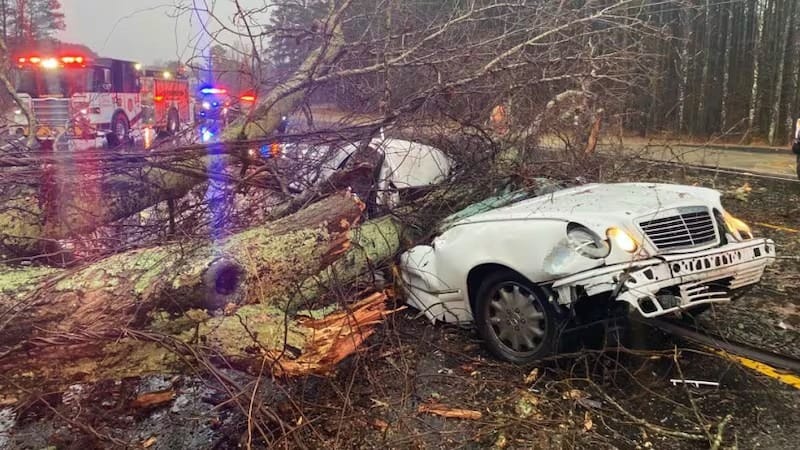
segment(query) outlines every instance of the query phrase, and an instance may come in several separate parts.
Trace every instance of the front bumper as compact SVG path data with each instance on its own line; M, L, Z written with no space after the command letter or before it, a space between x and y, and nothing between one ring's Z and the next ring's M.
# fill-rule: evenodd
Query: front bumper
M646 317L655 317L707 304L730 301L731 291L757 283L761 278L767 265L775 260L775 247L773 241L768 239L754 239L690 254L670 255L629 263L603 267L584 272L559 280L553 284L559 303L566 304L575 302L579 295L593 295L610 292L615 296L616 300L626 302Z

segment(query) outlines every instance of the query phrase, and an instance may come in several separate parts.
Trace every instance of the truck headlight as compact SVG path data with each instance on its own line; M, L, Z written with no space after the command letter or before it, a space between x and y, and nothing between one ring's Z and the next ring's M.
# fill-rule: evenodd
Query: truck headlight
M727 231L739 240L749 239L753 238L752 232L749 226L743 221L735 217L726 211L723 211L723 220L727 229Z
M607 235L611 244L629 253L635 253L638 248L638 244L634 238L629 233L622 229L614 227L607 229Z
M574 223L569 223L567 230L567 237L571 246L575 251L583 256L594 259L598 259L605 258L610 252L610 247L607 241L603 239L595 233L584 226Z

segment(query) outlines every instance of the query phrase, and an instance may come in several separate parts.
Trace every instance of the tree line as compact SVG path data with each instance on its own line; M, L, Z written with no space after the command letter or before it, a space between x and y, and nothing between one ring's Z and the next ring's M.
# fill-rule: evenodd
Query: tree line
M793 131L795 118L800 115L798 90L800 78L800 8L795 0L696 0L580 1L560 1L558 9L598 8L620 4L619 14L638 24L636 32L602 18L585 24L588 37L581 41L586 47L580 61L574 60L575 76L538 84L535 92L524 90L503 94L518 112L531 104L541 106L567 88L587 89L587 80L599 73L590 59L612 47L618 57L613 76L629 86L605 98L605 107L627 130L645 135L662 132L701 137L723 136L729 140L744 142L763 141L776 145L785 144ZM382 58L395 54L423 30L443 24L477 5L495 13L472 23L464 42L482 35L508 40L516 39L527 27L504 16L497 0L394 1L354 0L345 13L343 28L349 49L337 65L353 69L378 64ZM280 0L270 10L271 26L261 35L270 38L262 72L270 75L269 85L292 73L324 37L319 34L330 5L326 0ZM430 69L441 71L441 67L410 60L403 69L389 68L349 77L349 82L332 84L316 89L317 98L334 99L344 107L382 109L402 101L419 89L413 84L430 81ZM59 0L0 0L0 32L11 48L50 38L64 27L64 15ZM486 109L498 102L496 89L470 98L437 98L444 101ZM215 50L213 59L226 61L213 65L225 72L242 74L250 68L232 65ZM534 0L519 0L507 3L510 10L541 7ZM613 25L614 31L593 39L591 34ZM549 78L533 73L519 73L519 77ZM432 39L446 51L449 43ZM594 87L601 89L609 83L593 82Z
M64 14L59 0L0 0L0 32L4 41L12 48L25 45L29 43L52 39L55 33L65 28Z
M798 17L800 13L796 0L690 0L681 2L648 2L646 13L665 30L666 39L654 40L651 46L660 57L660 75L652 78L646 95L640 95L629 105L640 117L628 123L643 131L666 129L697 136L729 135L743 142L761 140L776 145L785 143L793 130L794 119L800 115L798 107L798 75L800 71L800 33Z
M593 40L591 36L584 40L588 59L602 47L614 47L628 72L616 74L630 84L624 96L624 104L614 113L627 130L647 135L663 131L698 137L724 136L728 139L741 142L764 141L777 145L785 143L792 132L794 120L800 113L798 91L800 64L800 8L794 0L641 0L633 2L620 2L627 20L647 24L635 33L618 23L612 24L606 18L585 23L589 34L613 26L616 30ZM412 31L477 4L488 7L499 2L489 1L466 2L455 0L439 2L411 0L406 2L386 1L354 1L344 22L345 34L351 39L384 43L384 51L377 47L362 56L374 62ZM277 4L272 14L270 57L278 73L291 72L316 45L315 38L326 9L326 1L285 1ZM503 17L493 20L476 21L471 33L502 36L495 27L500 27L512 34L522 27ZM599 1L565 1L559 6L569 8L598 8L616 3ZM402 86L416 80L408 77L393 80L393 95L412 88ZM581 89L582 77L575 77L565 85L560 79L558 91L570 85ZM369 80L360 80L372 86L381 84L383 74L374 73ZM533 7L538 1L518 1L515 8ZM576 63L576 68L592 73L591 65Z

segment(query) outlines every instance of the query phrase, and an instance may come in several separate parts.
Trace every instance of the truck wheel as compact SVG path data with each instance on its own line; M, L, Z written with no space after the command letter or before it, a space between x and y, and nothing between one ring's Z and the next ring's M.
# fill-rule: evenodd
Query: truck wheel
M563 321L547 298L531 283L512 271L504 270L491 273L482 283L477 292L474 315L477 329L487 348L494 356L507 361L520 364L529 363L550 355L557 349L558 333Z
M107 137L109 147L116 147L128 142L129 137L130 125L127 117L121 112L116 112L112 118L111 125L111 130Z
M168 115L167 124L167 134L172 135L177 134L180 129L180 124L178 111L173 108L169 111Z

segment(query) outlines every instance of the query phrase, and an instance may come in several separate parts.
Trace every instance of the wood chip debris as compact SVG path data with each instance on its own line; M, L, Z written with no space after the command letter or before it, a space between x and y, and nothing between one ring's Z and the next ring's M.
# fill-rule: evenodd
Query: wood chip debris
M528 385L532 384L538 379L539 375L539 369L538 367L531 370L524 380L524 383Z
M670 380L673 386L680 384L686 384L691 385L697 388L701 386L719 387L719 383L717 382L698 380L671 379Z
M132 401L131 406L138 409L148 409L160 406L169 403L175 398L176 394L174 390L165 390L161 391L156 391L142 394Z
M389 424L385 421L377 418L372 421L371 425L377 430L381 432L385 432L389 429Z
M455 418L469 420L479 420L482 416L481 411L462 409L453 408L437 403L427 403L419 405L418 412L430 414L448 418Z
M588 411L586 411L584 415L584 430L588 432L592 430L593 426L593 422L590 415Z

